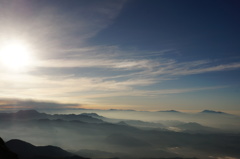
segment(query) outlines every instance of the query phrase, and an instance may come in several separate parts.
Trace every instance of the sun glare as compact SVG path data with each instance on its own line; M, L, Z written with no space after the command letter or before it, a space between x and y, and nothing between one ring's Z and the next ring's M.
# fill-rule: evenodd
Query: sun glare
M13 70L20 70L24 69L29 65L31 61L30 50L27 44L24 43L20 41L12 41L2 46L0 50L0 59L2 64L7 68Z

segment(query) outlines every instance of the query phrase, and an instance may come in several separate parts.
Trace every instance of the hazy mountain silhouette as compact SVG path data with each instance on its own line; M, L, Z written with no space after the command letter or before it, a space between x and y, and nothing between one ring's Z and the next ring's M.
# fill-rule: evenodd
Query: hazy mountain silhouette
M33 117L37 117L42 116L40 117L45 116L48 114L42 113L37 112L39 111L33 110L20 110L14 114L16 115L14 116L23 117L27 117L25 118L29 117L27 118Z
M86 114L88 113L78 114L80 115L72 114L56 114L52 115L44 113L41 113L35 110L21 110L15 113L0 113L0 120L22 120L39 119L54 119L71 120L77 120L90 123L100 123L104 122L99 118L101 117L96 114L97 113Z
M158 112L171 113L181 113L181 112L174 110L165 110L163 111L158 111Z
M209 110L204 110L201 112L199 113L205 113L218 114L227 114L227 113L219 111Z
M0 113L0 119L3 120L26 120L31 119L46 118L48 117L48 115L44 113L40 113L35 110L19 110L18 112L14 113Z
M108 109L108 111L134 111L136 110L128 109Z
M31 144L20 140L14 139L7 142L6 141L6 146L12 151L17 154L18 154L19 158L20 159L42 159L85 159L87 158L80 157L66 151L58 147L52 146L35 146Z

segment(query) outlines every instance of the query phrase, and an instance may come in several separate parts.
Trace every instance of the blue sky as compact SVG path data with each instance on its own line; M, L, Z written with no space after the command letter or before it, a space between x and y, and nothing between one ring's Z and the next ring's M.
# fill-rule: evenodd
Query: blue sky
M0 95L2 108L6 108L8 103L10 109L13 105L24 108L25 101L44 101L43 103L55 102L60 104L59 108L76 107L106 109L164 110L168 109L185 110L196 110L209 109L229 111L240 111L240 71L240 9L240 3L235 0L198 0L194 1L188 0L154 0L150 1L144 0L104 0L100 1L94 0L53 0L9 1L0 1L1 25L0 44L1 50L8 46L8 50L13 50L13 44L23 47L29 52L28 65L22 65L27 60L20 62L23 56L20 51L15 51L11 56L14 62L4 57L7 51L1 51L2 59L0 65ZM25 109L32 106L26 104Z

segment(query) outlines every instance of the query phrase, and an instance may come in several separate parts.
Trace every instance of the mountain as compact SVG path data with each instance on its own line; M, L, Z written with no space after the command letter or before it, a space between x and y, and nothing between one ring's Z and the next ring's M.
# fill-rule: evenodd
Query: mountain
M0 120L25 120L32 119L47 118L48 116L47 114L43 113L39 113L38 111L34 110L19 110L18 112L14 113L0 113Z
M172 113L181 113L181 112L174 110L165 110L163 111L157 111L159 112Z
M2 139L1 137L0 139L0 158L3 159L18 159L18 158L17 154L9 150L9 149L5 144L5 143Z
M80 114L83 115L92 117L100 119L104 118L104 117L99 115L96 113L84 113Z
M20 140L14 139L7 142L6 141L6 146L12 151L17 154L18 154L19 158L20 159L42 159L85 159L87 158L80 157L66 151L58 147L52 146L35 146L31 144Z
M21 110L15 113L0 113L0 120L26 120L43 119L48 119L57 120L57 119L70 121L71 120L78 120L83 122L92 123L102 123L104 122L98 114L94 113L86 113L75 115L77 114L57 114L53 115L44 113L41 113L35 110Z
M72 120L79 120L83 122L92 123L101 123L105 122L101 119L99 119L97 118L84 113L85 114L74 115L76 114L61 114L49 115L49 118L52 119L60 119L69 121Z
M40 117L45 116L48 114L42 113L37 112L39 111L33 110L20 110L14 114L16 115L14 116L27 118L32 117L39 117L42 116Z
M209 110L204 110L201 112L199 113L208 113L211 114L209 113L214 114L227 114L227 113L219 111Z
M134 112L136 110L128 109L108 109L108 111L133 111Z

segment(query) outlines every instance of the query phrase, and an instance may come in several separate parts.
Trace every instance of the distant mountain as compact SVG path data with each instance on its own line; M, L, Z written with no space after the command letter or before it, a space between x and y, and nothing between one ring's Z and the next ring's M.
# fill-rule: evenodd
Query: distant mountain
M52 119L56 119L69 120L67 121L74 120L78 120L83 122L92 123L101 123L105 122L103 120L96 117L95 118L94 115L90 115L85 113L82 114L77 115L75 114L60 114L50 115L49 118ZM97 114L95 115L96 116L97 116Z
M173 113L181 113L181 112L174 110L166 110L162 111L158 111L158 112L162 112Z
M108 111L134 111L136 110L128 109L108 109Z
M103 123L104 121L100 119L102 117L95 113L85 113L77 115L75 114L57 114L53 115L44 113L41 113L35 110L21 110L15 113L0 113L0 120L29 120L40 119L63 120L69 120L67 121L74 120L78 120L83 122L92 123Z
M83 113L80 115L88 116L99 119L104 119L106 117L101 116L96 113Z
M199 113L206 113L219 114L227 114L227 113L219 111L209 110L204 110L201 112Z
M37 112L39 111L33 110L19 110L19 111L15 113L15 116L27 118L28 117L37 117L42 116L40 117L45 116L48 114L42 113Z
M58 147L52 146L35 146L31 144L20 140L15 139L7 142L6 141L6 146L12 151L17 154L18 154L19 158L20 159L85 159L87 158L80 157L66 151Z
M22 120L31 119L46 118L48 115L44 113L40 113L35 110L21 110L15 113L0 113L0 120L9 120L9 119L13 120L17 119L17 120L21 119Z

